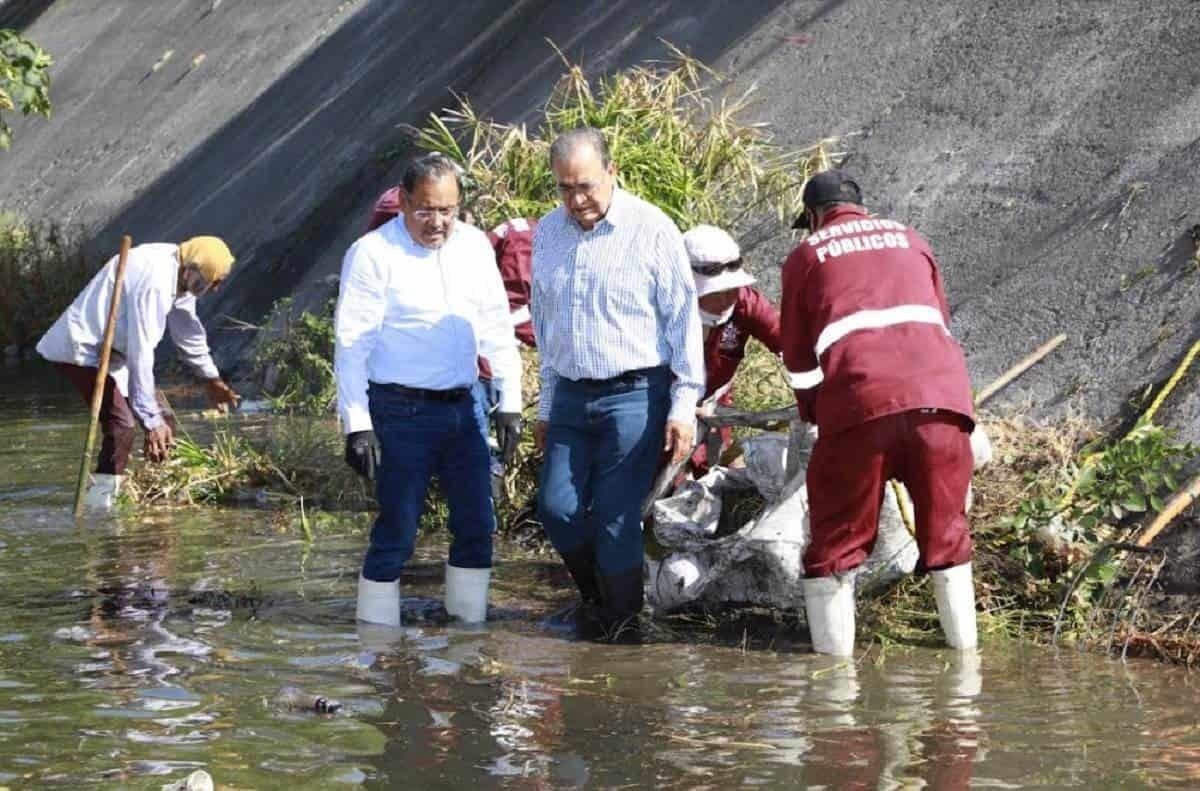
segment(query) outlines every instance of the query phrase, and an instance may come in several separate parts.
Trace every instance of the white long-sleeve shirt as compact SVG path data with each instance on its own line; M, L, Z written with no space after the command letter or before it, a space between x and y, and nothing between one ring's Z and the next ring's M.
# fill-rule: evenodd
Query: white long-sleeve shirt
M155 348L168 331L182 358L199 375L208 379L219 378L219 373L211 357L205 331L196 314L196 299L192 294L178 295L178 246L173 244L144 244L132 248L128 258L116 323L109 372L121 393L129 399L133 412L148 430L162 425L161 412L156 399L153 369ZM97 366L114 285L117 261L114 255L38 342L37 351L48 361L91 367Z
M495 262L494 252L483 231L457 221L447 241L438 249L425 248L410 237L401 215L358 240L348 251L343 262L335 323L335 364L339 409L345 433L372 429L367 396L368 381L435 390L469 387L478 379L478 355L488 358L500 396L499 411L520 412L521 362L512 330L507 296Z
M557 379L605 379L638 369L668 364L675 378L671 388L670 420L691 423L699 397L705 389L705 366L695 284L681 234L662 210L617 187L607 214L591 231L585 231L559 206L537 223L532 252L532 322L541 360L540 420L548 420Z

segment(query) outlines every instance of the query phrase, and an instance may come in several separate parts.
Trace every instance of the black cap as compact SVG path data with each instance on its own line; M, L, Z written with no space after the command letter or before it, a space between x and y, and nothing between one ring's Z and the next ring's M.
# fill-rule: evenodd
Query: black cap
M805 207L816 207L823 204L842 202L862 204L861 190L856 182L840 170L827 170L810 177L804 188L802 198ZM792 229L809 229L807 214L803 213L793 222Z

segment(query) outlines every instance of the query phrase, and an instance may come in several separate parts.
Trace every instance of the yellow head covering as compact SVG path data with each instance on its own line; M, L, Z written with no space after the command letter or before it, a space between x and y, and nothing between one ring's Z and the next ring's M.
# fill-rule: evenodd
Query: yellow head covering
M185 266L193 265L209 284L224 280L228 275L235 259L228 247L222 239L212 236L198 236L187 240L179 245L180 262Z

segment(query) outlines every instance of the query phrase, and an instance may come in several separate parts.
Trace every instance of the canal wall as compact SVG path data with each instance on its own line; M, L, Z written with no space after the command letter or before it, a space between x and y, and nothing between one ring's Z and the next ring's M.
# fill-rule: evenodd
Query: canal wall
M257 322L276 298L291 294L310 305L321 301L374 196L397 179L403 123L417 122L460 92L485 112L507 120L530 119L560 69L549 39L597 73L663 54L660 37L688 49L729 76L735 89L757 88L759 113L789 146L837 133L873 209L910 223L929 237L945 271L955 322L977 384L985 383L1046 338L1065 331L1068 343L992 402L997 408L1113 419L1132 409L1148 384L1164 379L1199 333L1200 266L1193 234L1200 216L1200 8L1193 0L1020 2L885 0L792 0L785 2L459 2L441 5L395 0L176 0L91 3L10 0L0 5L0 24L18 24L55 55L54 119L18 119L16 147L0 157L0 193L7 208L95 227L94 249L110 250L120 232L153 241L209 232L225 235L240 255L239 271L223 291L203 304L223 366L235 365L249 334L224 329L227 317ZM750 256L769 289L794 237L782 228L754 239ZM1173 399L1166 417L1192 439L1200 439L1196 391L1189 380Z

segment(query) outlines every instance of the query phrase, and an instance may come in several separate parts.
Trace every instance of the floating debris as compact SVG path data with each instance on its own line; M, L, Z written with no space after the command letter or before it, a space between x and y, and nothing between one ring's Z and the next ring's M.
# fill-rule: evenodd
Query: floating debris
M306 692L294 686L284 686L274 698L277 705L295 710L314 712L320 714L333 714L339 711L343 706L340 702L318 695Z

